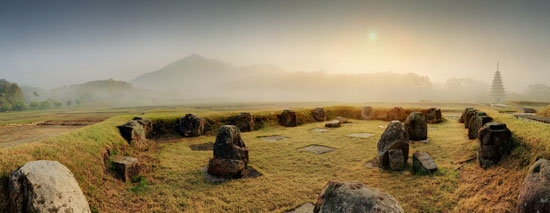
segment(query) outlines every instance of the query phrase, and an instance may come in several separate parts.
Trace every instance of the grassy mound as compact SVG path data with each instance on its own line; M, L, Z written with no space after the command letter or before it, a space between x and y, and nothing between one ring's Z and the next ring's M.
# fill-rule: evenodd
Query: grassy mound
M540 116L548 118L550 118L550 105L547 106L543 108L538 111L537 115Z

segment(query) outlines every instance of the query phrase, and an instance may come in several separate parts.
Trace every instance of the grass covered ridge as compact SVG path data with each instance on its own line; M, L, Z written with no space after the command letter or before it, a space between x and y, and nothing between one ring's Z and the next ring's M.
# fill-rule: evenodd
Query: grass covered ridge
M67 166L73 173L95 212L282 212L305 202L314 202L319 192L329 180L358 181L393 195L407 212L499 212L514 211L516 199L528 166L541 157L550 158L550 126L536 122L529 123L514 119L511 115L501 114L489 108L481 109L497 120L506 123L513 133L514 139L518 144L509 158L497 166L486 170L481 169L476 161L461 162L475 156L477 141L467 139L467 130L455 120L429 126L428 135L430 142L426 144L417 143L411 144L411 157L416 149L429 153L438 165L439 173L429 176L416 176L406 172L390 172L365 167L365 163L377 155L376 145L387 121L358 121L362 107L346 106L325 107L328 121L340 115L351 119L352 124L323 133L311 132L310 129L323 127L324 123L314 123L310 108L295 109L300 126L292 128L278 127L276 117L282 110L251 111L259 122L257 131L242 133L243 139L250 151L250 166L265 174L259 178L235 180L219 184L211 184L206 181L201 170L212 156L212 151L191 151L189 145L214 142L217 128L239 112L218 112L206 109L147 110L143 116L153 120L160 129L175 136L170 142L160 143L147 152L135 152L120 135L116 127L138 114L116 116L97 124L79 129L67 134L47 139L41 142L0 149L0 191L6 192L7 174L28 161L41 159L56 160ZM103 160L108 153L134 156L139 157L143 171L135 183L124 183L113 178ZM207 135L195 138L180 138L174 131L176 118L182 117L187 113L194 113L206 119L210 127ZM320 155L296 150L311 144L322 145L337 148L332 152ZM282 135L290 138L274 142L266 142L257 137L266 135ZM375 135L367 139L351 138L345 135L361 132L371 133ZM0 193L0 209L5 209L7 202L6 193ZM386 113L391 109L386 107L373 107L377 113ZM458 111L454 108L445 110Z

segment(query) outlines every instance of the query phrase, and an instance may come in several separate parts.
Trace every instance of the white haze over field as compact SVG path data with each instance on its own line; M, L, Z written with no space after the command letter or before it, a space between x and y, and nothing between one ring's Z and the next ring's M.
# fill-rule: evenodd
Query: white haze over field
M214 59L226 64L234 75L196 73L186 70L165 79L184 82L194 80L179 88L182 92L169 88L175 98L196 97L219 97L224 91L245 99L263 100L306 99L406 101L446 99L460 101L466 99L485 100L498 62L508 97L521 99L523 94L531 94L528 99L547 99L535 95L547 89L550 63L550 4L541 0L525 2L504 0L472 1L441 1L431 0L409 1L290 1L166 1L106 1L28 1L5 1L0 8L0 77L19 84L50 89L110 78L130 82L137 86L150 89L146 82L139 83L140 76L163 69L169 64L195 53L209 60ZM190 93L188 87L200 82L204 85L221 85L216 87L196 87ZM175 83L157 82L155 90ZM285 92L267 94L278 90Z

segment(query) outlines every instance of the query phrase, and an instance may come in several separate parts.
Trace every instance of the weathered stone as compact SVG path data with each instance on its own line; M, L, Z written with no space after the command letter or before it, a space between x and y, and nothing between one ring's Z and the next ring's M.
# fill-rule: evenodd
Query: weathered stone
M389 113L388 111L387 119L388 121L397 120L402 122L406 119L408 115L405 109L401 107L395 107L391 109Z
M205 120L193 114L186 114L185 117L180 118L178 121L178 129L179 133L185 137L197 137L203 134L205 127Z
M362 110L361 115L361 119L364 120L372 120L376 119L376 117L374 109L370 106L365 106Z
M149 148L150 144L147 140L145 131L143 127L139 122L135 120L132 120L122 125L118 126L118 128L122 137L131 145L139 150L146 150Z
M231 177L238 178L243 176L246 174L247 164L249 159L248 150L240 136L240 131L236 126L230 125L223 125L218 131L215 144L214 142L213 154L214 158L209 161L208 169L208 173L214 175L224 177Z
M152 121L141 116L137 116L132 119L133 120L134 120L141 124L143 128L146 135L146 137L150 137L153 133L153 123Z
M430 155L425 152L421 151L416 151L413 155L412 160L413 158L412 164L412 168L414 173L417 174L424 175L433 173L437 171L437 167L434 161L430 156Z
M429 108L425 110L425 118L427 123L432 124L439 123L443 121L441 110L438 108Z
M337 120L341 123L339 124L348 123L349 122L347 118L340 116L338 116L334 119Z
M477 154L478 159L480 166L484 169L496 164L507 156L513 148L514 144L511 137L512 133L506 126L507 125L503 123L493 122L489 122L482 127L479 131L479 146Z
M473 108L465 108L462 113L461 116L458 121L460 122L458 123L464 123L465 121L464 122L465 115L466 115L468 111L475 109Z
M255 121L254 117L251 113L247 112L242 112L236 117L235 124L239 129L242 132L249 132L254 130L255 125Z
M312 112L313 117L315 121L319 122L323 122L326 121L326 114L324 110L324 108L315 108Z
M524 180L523 185L520 191L516 208L516 213L550 212L550 161L545 159L540 159L533 164L530 168L528 173Z
M114 156L111 158L112 168L115 173L116 177L120 179L125 182L133 180L131 179L135 177L136 177L139 172L138 162L137 158L130 157L126 156Z
M470 109L472 110L467 111L465 115L464 116L463 121L464 119L464 128L468 129L469 128L469 124L471 119L471 117L476 116L474 115L478 112L477 111L476 109Z
M403 151L400 149L390 149L389 151L388 149L389 161L389 166L391 170L396 171L400 171L405 169L406 163L405 165L406 161L404 160Z
M332 120L330 121L329 121L325 123L325 127L330 128L337 128L341 126L340 121L338 120Z
M297 125L296 114L294 111L290 110L283 110L283 111L278 117L280 125L287 127L296 127Z
M224 125L219 129L217 134L215 144L214 142L213 154L214 158L230 159L237 160L241 160L245 162L245 168L248 162L248 150L244 142L241 138L239 129L233 125Z
M407 131L410 140L426 140L427 138L427 124L422 113L420 112L412 112L407 118L405 121L405 128Z
M22 212L35 213L58 212L80 212L87 213L91 212L87 201L72 173L68 168L56 161L39 160L27 163L9 174L9 181L8 185L9 195L9 207L7 212Z
M409 137L407 132L400 121L391 121L385 130L378 142L377 146L379 162L379 167L386 169L390 169L389 156L388 150L393 149L400 149L402 150L404 162L405 166L408 159L409 149Z
M470 119L468 131L468 135L469 139L476 139L478 136L478 132L481 127L487 123L492 121L493 120L491 117L487 116L485 112L478 112L477 114Z
M314 213L354 212L375 212L402 213L404 211L397 201L391 195L369 187L361 183L355 182L345 182L329 181L318 197L314 210Z
M243 160L225 159L217 158L213 158L209 160L209 162L207 172L212 175L220 177L233 178L240 178L244 176L245 176L246 172L245 163Z

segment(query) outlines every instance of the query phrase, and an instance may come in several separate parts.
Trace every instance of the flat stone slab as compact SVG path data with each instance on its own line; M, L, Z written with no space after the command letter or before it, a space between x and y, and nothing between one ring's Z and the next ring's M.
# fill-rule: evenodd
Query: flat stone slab
M315 129L310 129L311 132L320 132L321 133L327 132L331 131L323 128L313 128Z
M368 133L353 133L355 134L346 135L349 137L362 138L367 139L365 138L369 138L373 136L374 136L374 134Z
M274 142L280 140L286 139L289 137L278 135L271 135L269 136L257 136L257 138L259 138L265 141L270 142Z
M197 144L191 145L189 146L192 151L209 151L213 150L214 142L206 142L208 143Z
M231 178L227 178L219 177L212 175L207 172L208 168L206 167L200 167L200 170L205 178L209 183L221 183L233 180L237 180L237 179ZM263 174L253 168L254 167L249 166L248 167L246 170L246 174L241 178L238 179L248 178L256 178L262 176Z
M299 206L293 209L284 212L287 213L313 213L315 206L314 204L310 202L305 202L307 203L302 204Z
M297 150L309 152L316 154L324 154L336 150L335 148L319 145L317 145L313 144L302 148L300 148Z
M377 127L379 128L386 129L387 127L387 125L378 125Z

